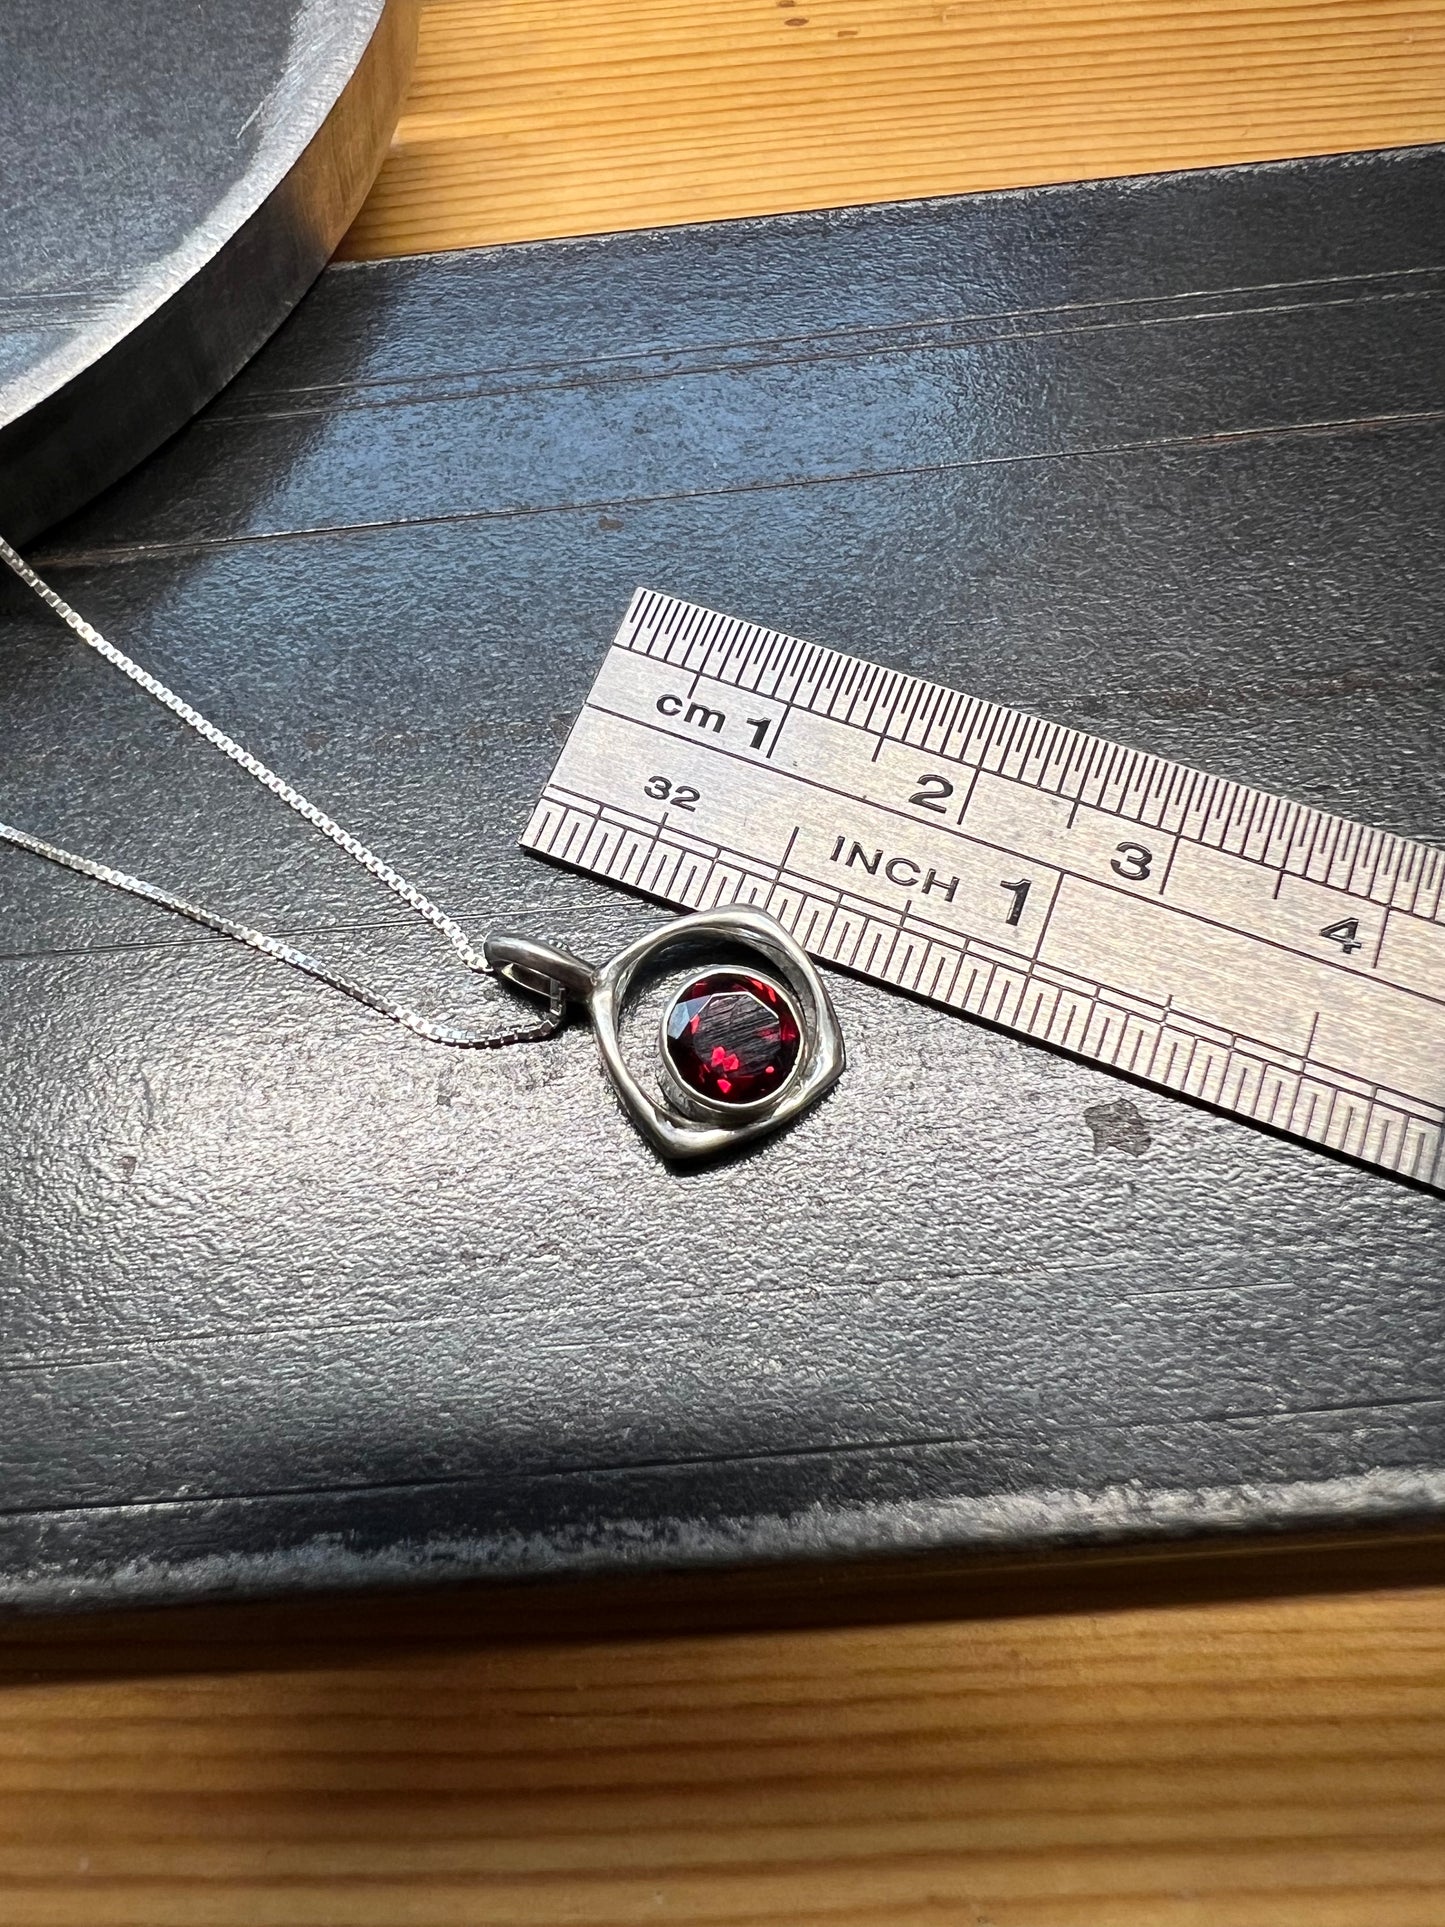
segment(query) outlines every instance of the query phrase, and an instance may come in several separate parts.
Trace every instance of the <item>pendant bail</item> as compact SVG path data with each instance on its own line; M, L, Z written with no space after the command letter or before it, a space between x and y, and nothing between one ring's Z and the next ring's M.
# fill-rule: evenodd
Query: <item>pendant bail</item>
M488 966L497 976L531 994L550 998L554 986L559 986L571 1000L589 1004L598 976L597 968L564 948L543 942L522 933L499 928L486 933L482 950Z

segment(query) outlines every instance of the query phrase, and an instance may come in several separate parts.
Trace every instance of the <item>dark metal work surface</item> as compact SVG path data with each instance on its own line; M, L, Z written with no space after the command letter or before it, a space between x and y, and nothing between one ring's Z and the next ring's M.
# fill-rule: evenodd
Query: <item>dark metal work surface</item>
M0 852L0 1232L4 1327L0 1590L22 1606L413 1577L1278 1528L1436 1513L1445 1501L1445 1204L1438 1198L860 982L833 977L851 1068L824 1106L750 1157L685 1174L663 1167L620 1115L584 1029L537 1048L466 1057L423 1043L305 979L14 851ZM662 913L519 853L514 844L630 591L641 581L1425 839L1444 834L1445 151L1421 151L340 268L200 422L41 552L61 588L108 631L478 929L503 920L603 957ZM8 586L0 590L0 816L296 938L434 1012L480 1002L442 945Z
M353 217L383 157L410 70L416 0L205 0L181 6L127 0L6 0L0 12L0 530L20 541L90 498L157 446L217 392L283 319L322 267Z

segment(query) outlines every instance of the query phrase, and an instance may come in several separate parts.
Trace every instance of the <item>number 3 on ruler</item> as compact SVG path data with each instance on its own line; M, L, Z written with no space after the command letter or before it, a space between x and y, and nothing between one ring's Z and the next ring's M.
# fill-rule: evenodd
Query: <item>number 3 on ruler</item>
M1118 854L1110 861L1110 868L1122 878L1132 881L1143 881L1150 877L1153 854L1150 849L1136 842L1126 841L1116 845Z

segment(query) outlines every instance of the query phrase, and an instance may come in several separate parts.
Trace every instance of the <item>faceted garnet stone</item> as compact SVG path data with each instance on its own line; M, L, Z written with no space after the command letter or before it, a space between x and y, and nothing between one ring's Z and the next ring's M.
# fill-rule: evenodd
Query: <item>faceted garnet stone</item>
M765 979L741 972L716 971L693 981L681 993L666 1019L666 1044L671 1061L684 1083L707 1097L728 1104L748 1104L767 1097L782 1087L798 1056L800 1031L795 1011L779 990Z

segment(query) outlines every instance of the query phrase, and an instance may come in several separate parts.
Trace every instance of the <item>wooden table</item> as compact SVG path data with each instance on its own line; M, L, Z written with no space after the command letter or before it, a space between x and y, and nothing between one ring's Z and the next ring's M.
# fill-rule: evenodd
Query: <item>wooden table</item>
M9 1630L0 1640L0 1918L21 1927L408 1927L674 1923L770 1927L1438 1927L1445 1918L1445 1544L1409 1537L1341 1546L953 1572L764 1575L706 1582L191 1611ZM608 0L441 0L425 9L420 68L393 155L345 250L365 255L1030 182L1445 138L1445 0L958 0Z
M1437 140L1445 136L1445 4L1435 0L795 0L433 0L423 10L419 67L393 155L343 252L385 254Z

